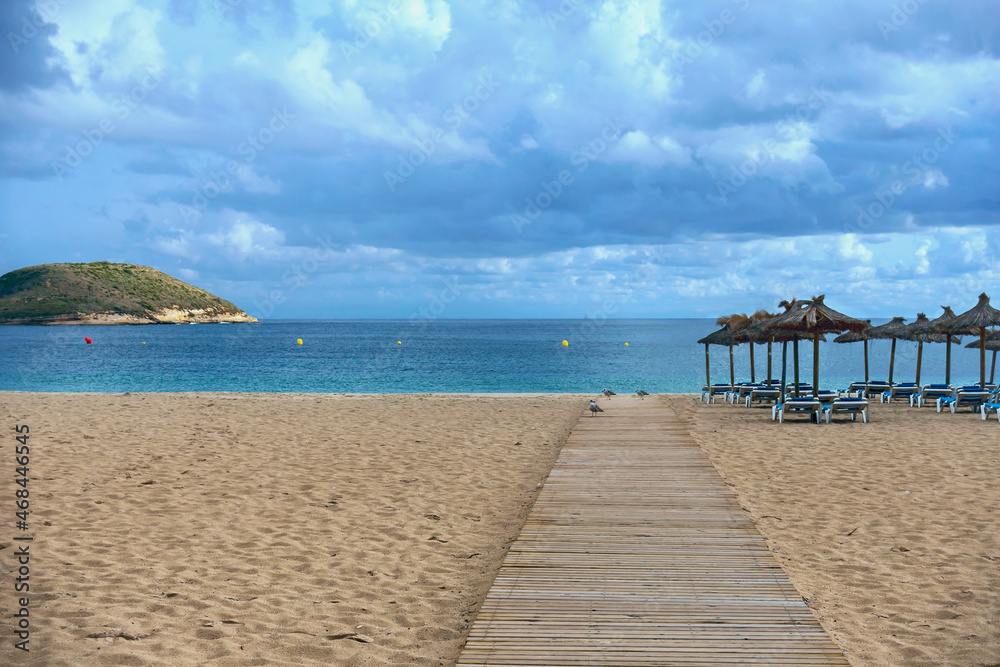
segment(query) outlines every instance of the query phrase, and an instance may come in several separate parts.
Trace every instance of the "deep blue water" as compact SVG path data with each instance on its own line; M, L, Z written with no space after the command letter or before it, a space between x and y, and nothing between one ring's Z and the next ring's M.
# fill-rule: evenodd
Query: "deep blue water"
M0 390L97 392L208 391L273 392L571 392L594 393L607 386L620 393L642 388L653 393L696 392L705 382L705 347L694 342L717 328L711 320L661 319L657 320L456 320L420 321L268 320L259 324L110 326L0 326ZM862 344L821 343L821 387L838 389L863 376ZM953 346L952 382L978 381L978 351ZM944 345L924 345L922 382L944 380ZM914 379L916 343L898 342L894 377L898 382ZM872 380L887 378L890 341L871 341ZM711 346L712 382L729 380L728 349ZM734 348L737 380L750 379L748 346ZM802 379L812 378L812 343L800 343ZM757 380L766 375L767 346L755 346ZM780 345L774 346L773 376L780 377Z

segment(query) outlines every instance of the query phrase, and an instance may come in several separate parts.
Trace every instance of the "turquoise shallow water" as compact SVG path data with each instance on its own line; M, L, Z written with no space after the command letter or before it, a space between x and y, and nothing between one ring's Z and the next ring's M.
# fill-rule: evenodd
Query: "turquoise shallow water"
M704 347L694 342L717 328L710 319L660 319L656 320L458 320L420 321L268 320L260 324L111 326L0 327L0 390L98 392L184 391L413 393L418 392L597 392L606 386L622 394L641 388L653 393L696 392L705 382ZM862 345L823 343L821 347L821 387L838 389L863 376ZM952 381L978 381L978 352L954 346ZM944 380L944 345L924 345L922 382ZM895 380L913 380L916 359L916 343L898 342ZM889 341L870 342L872 379L884 379L888 376ZM711 346L712 382L729 380L728 349ZM734 348L737 380L750 378L748 346ZM812 344L800 344L802 379L812 378ZM766 346L755 346L757 380L766 375ZM780 377L780 346L774 346L773 376Z

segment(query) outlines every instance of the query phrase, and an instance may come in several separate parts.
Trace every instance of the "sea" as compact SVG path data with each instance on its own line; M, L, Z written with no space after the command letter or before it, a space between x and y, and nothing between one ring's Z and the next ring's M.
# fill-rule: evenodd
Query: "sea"
M705 348L695 342L718 328L710 319L424 320L272 320L253 324L173 324L126 326L0 326L0 391L134 393L138 392L473 393L597 393L607 387L618 393L683 393L699 391L706 381ZM837 389L864 378L863 344L820 344L820 387ZM952 383L979 381L979 351L952 346ZM943 343L923 345L921 382L940 382L944 380L945 351ZM917 343L897 342L894 381L914 381L917 354ZM887 379L891 341L869 341L871 379ZM729 381L729 347L709 346L711 382ZM732 348L736 381L751 379L749 345ZM813 343L800 342L801 380L812 379ZM755 380L767 378L767 345L755 345ZM782 345L772 346L772 377L781 378ZM792 346L788 346L787 375L793 377Z

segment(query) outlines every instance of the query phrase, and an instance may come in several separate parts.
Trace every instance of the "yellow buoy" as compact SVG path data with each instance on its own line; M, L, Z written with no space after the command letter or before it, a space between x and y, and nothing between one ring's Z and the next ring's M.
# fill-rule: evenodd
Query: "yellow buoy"
M397 344L400 345L401 345L401 341L397 341Z
M630 343L626 342L625 341L624 346L628 346L629 344Z
M298 345L302 345L303 344L303 340L300 338L296 341Z
M143 340L142 344L146 344L145 340L144 342Z
M563 340L562 342L562 346L568 346L569 344L567 340Z

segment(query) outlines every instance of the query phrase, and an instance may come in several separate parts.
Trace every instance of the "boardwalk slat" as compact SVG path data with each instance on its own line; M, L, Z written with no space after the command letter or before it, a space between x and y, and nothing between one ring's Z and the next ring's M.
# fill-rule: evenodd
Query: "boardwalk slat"
M581 418L555 464L517 540L510 549L470 632L458 666L684 665L766 664L771 665L849 665L842 652L830 639L787 578L731 492L680 421L659 401L620 398L605 404L607 411L594 418Z

